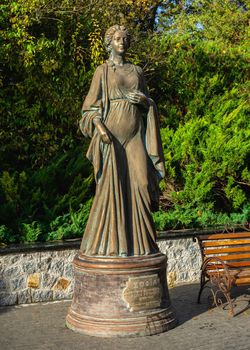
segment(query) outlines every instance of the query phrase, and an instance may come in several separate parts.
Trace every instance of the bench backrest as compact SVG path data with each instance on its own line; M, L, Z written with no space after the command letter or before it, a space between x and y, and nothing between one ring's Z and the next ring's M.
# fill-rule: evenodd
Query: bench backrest
M201 250L203 261L210 257L218 257L223 261L231 268L250 268L250 232L240 232L238 233L212 234L204 236L199 236L198 239Z

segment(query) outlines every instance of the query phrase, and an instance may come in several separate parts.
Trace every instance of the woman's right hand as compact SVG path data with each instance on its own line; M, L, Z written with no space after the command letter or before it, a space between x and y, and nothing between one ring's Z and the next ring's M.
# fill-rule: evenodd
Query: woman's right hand
M145 94L137 90L129 92L128 92L126 96L129 101L133 104L141 104L146 106L149 107L149 100Z
M100 136L103 143L107 144L111 144L112 142L111 136L109 135L108 131L105 126L101 121L99 118L95 118L94 121L95 126Z
M100 134L101 139L103 143L107 144L111 144L112 142L111 138L107 132L103 132L105 133Z

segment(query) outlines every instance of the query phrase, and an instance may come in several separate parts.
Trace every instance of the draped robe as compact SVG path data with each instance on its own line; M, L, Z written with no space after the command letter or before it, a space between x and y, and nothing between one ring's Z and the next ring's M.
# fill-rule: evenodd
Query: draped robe
M138 104L132 104L126 97L128 92L135 91L142 91L147 97L147 91L143 74L140 67L127 63L122 66L115 66L110 60L96 69L89 92L83 104L80 128L84 136L92 138L87 154L88 159L93 163L96 183L96 193L82 240L80 251L86 255L111 256L135 256L154 253L159 250L155 242L156 235L152 219L151 212L158 202L158 185L159 179L164 177L164 165L162 148L159 129L158 113L154 102L148 98L149 106L147 110ZM111 145L103 143L93 123L93 118L100 118L110 134L112 141Z

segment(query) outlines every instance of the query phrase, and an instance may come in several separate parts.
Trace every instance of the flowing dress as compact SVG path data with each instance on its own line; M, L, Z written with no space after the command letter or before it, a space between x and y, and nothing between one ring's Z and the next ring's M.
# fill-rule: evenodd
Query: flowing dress
M84 255L113 256L135 256L154 253L159 250L155 242L156 235L152 219L151 212L158 201L158 183L160 178L164 176L164 166L160 136L157 110L153 101L149 99L150 105L147 110L138 104L132 104L126 97L128 92L140 91L147 95L146 87L142 68L126 62L123 66L117 66L111 61L107 61L95 71L90 89L82 108L82 118L80 122L80 128L84 135L92 138L86 157L93 163L96 183L96 193L84 233L80 250ZM111 144L102 143L100 136L94 126L93 119L99 117L108 130L112 140Z

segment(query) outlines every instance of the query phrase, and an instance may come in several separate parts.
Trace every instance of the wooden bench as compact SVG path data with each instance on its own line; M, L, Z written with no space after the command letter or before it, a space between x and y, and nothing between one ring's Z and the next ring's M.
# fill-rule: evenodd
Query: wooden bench
M213 298L213 304L217 306L222 305L229 305L229 314L234 315L234 306L231 297L231 290L232 286L246 285L250 284L250 232L240 232L238 233L223 233L200 236L197 237L201 251L202 257L200 288L197 302L200 303L201 294L205 286L207 287L207 283L211 282L210 286ZM223 302L221 295L224 295L226 302Z

